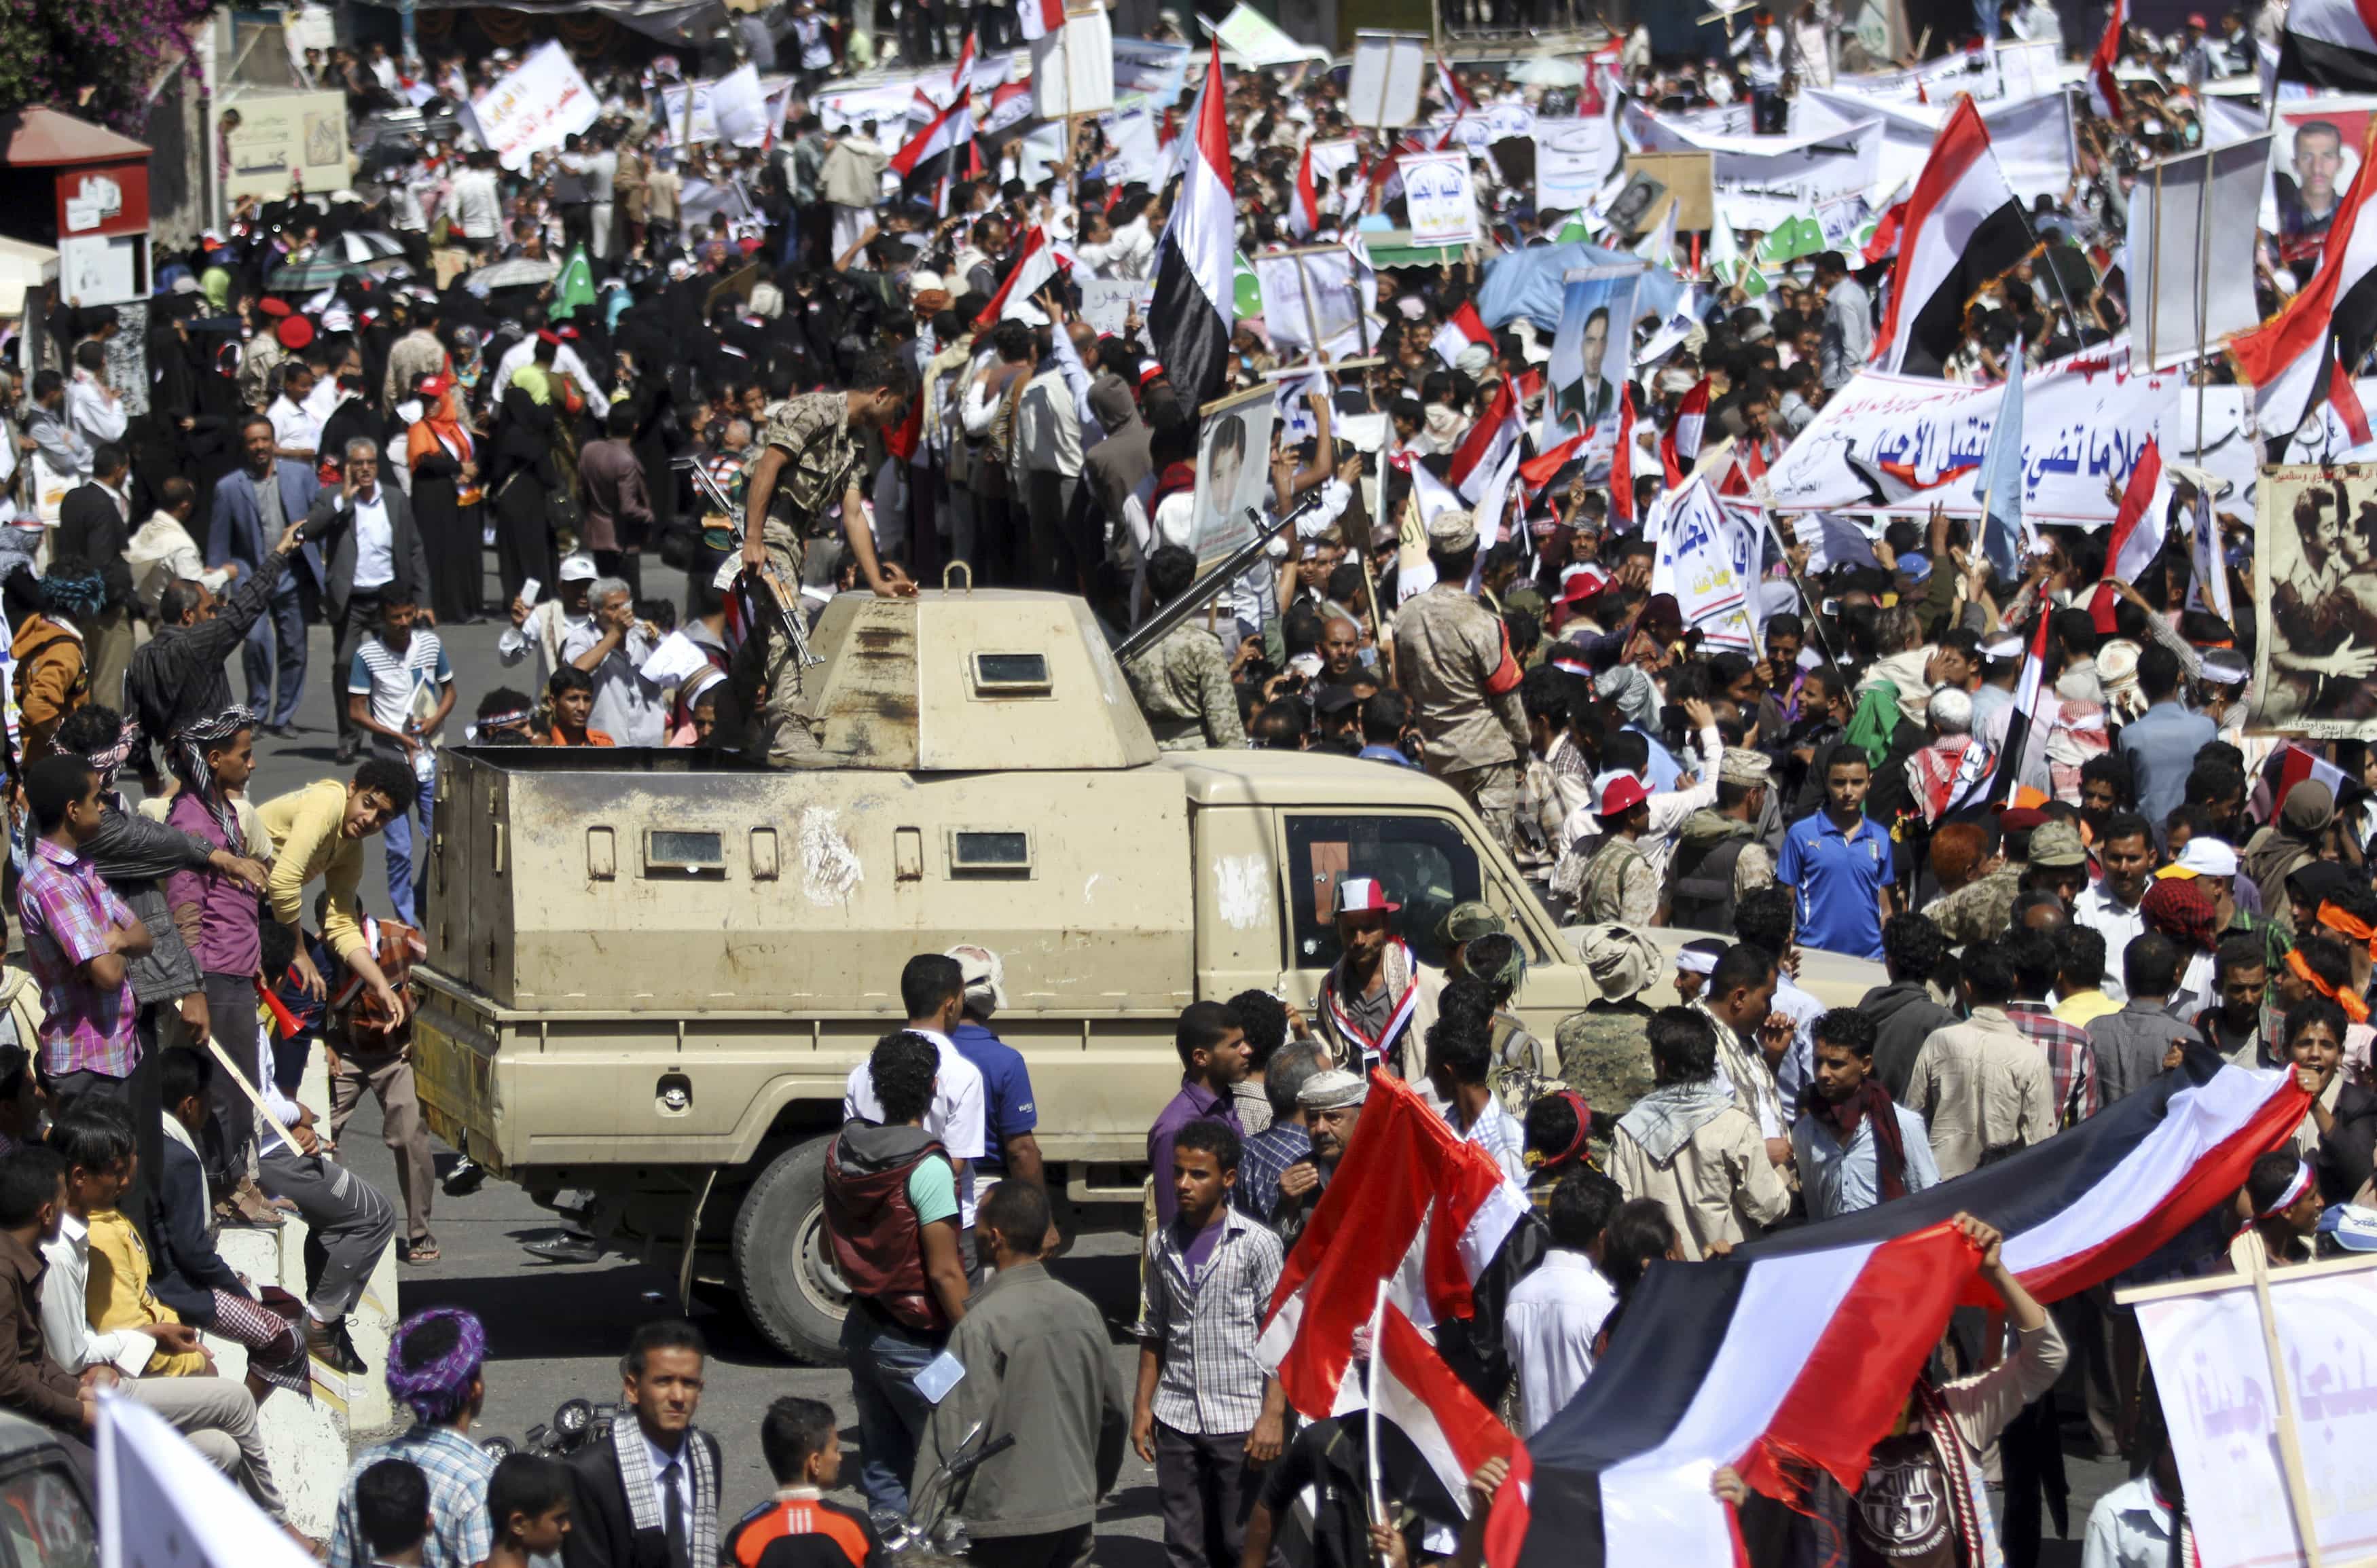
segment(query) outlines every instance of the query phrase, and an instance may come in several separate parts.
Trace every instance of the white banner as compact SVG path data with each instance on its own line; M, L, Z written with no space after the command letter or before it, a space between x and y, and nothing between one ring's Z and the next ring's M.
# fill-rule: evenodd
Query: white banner
M1075 280L1081 294L1081 317L1101 335L1124 336L1130 311L1135 305L1143 327L1148 317L1154 289L1153 281L1111 280L1079 277Z
M1482 154L1496 141L1506 139L1526 139L1534 136L1538 123L1534 109L1523 104L1495 103L1456 115L1439 111L1431 121L1428 133L1432 140L1441 138L1448 128L1451 129L1451 145L1464 147Z
M1474 245L1478 239L1472 169L1466 151L1402 155L1400 169L1410 222L1411 243L1414 246Z
M1702 631L1703 650L1757 651L1758 643L1752 600L1761 544L1753 508L1749 519L1721 504L1706 479L1693 479L1673 496L1656 521L1656 548L1649 591L1674 594L1686 628Z
M1995 45L2001 100L2012 102L2061 91L2061 78L2055 42L2049 40L2002 42Z
M660 94L667 138L672 144L688 147L714 142L720 138L715 109L716 84L705 81L686 86L663 87ZM687 102L688 90L691 94L691 112L688 119ZM901 117L893 114L888 120L896 121Z
M2240 1278L2236 1288L2138 1303L2138 1319L2156 1375L2203 1568L2258 1568L2308 1560L2297 1529L2277 1441L2277 1409L2262 1319L2250 1283ZM2299 1454L2322 1554L2329 1562L2363 1562L2377 1549L2377 1491L2365 1478L2366 1456L2377 1440L2377 1397L2367 1349L2377 1331L2377 1272L2362 1270L2309 1275L2280 1269L2270 1276L2270 1297L2282 1359L2288 1369Z
M102 1394L96 1441L98 1545L101 1568L307 1568L313 1561L239 1490L158 1415L123 1394ZM22 1542L30 1547L41 1539L45 1521L36 1516L17 1526ZM61 1508L79 1507L70 1497L55 1500ZM37 1502L41 1480L30 1480Z
M2264 187L2270 138L2264 136L2228 147L2167 158L2141 172L2132 193L2128 267L2133 353L2143 338L2145 363L2162 368L2193 357L2259 323L2254 269L2255 229L2242 215L2256 209Z
M1953 516L1977 518L1983 509L1981 466L2004 389L1868 372L1839 390L1770 470L1766 479L1769 502L1775 511L1896 512L1922 515L1938 503ZM2177 450L2187 433L2179 426L2183 379L2178 371L2130 374L2118 355L2070 359L2030 375L2025 381L2023 513L2033 521L2100 528L2114 520L2118 491L2147 440L2155 439L2166 453Z
M1166 164L1159 142L1155 114L1143 106L1108 114L1101 121L1108 144L1104 177L1110 187L1134 182L1153 186L1160 184Z
M473 100L471 107L482 139L507 170L520 170L534 152L560 148L568 135L584 133L600 117L600 102L560 43L550 41L528 54L517 69Z
M899 81L820 94L810 101L825 129L837 135L855 131L870 121L881 127L902 123L914 101L918 84L914 78ZM981 115L983 100L976 98L976 114ZM937 73L946 88L948 73ZM675 136L675 119L671 119L671 136ZM697 102L697 120L699 124L699 105Z
M1535 123L1535 191L1537 210L1573 210L1589 207L1620 161L1621 153L1613 122L1604 115L1575 118L1544 118Z
M2060 199L2068 188L2076 162L2069 95L2056 94L2019 102L1984 103L1979 107L1995 153L2011 188L2027 203L2041 192ZM1795 135L1802 122L1807 130L1830 135L1878 116L1884 122L1877 184L1912 188L1952 108L1952 100L1935 94L1931 104L1881 100L1845 91L1804 90L1795 106L1795 116L1804 108L1804 122L1795 117Z
M1285 358L1302 358L1316 351L1331 360L1362 354L1368 349L1352 256L1341 246L1292 253L1260 255L1252 260L1262 299L1264 321L1273 347Z
M736 147L757 147L765 143L774 117L769 114L757 67L747 63L716 82L711 91L711 108L720 138Z

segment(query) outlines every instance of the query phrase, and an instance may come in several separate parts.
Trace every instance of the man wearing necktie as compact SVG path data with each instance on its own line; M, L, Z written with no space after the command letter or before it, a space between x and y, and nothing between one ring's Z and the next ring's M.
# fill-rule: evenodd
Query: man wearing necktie
M708 1568L718 1561L720 1460L717 1441L693 1426L705 1379L706 1346L699 1331L682 1321L661 1321L639 1328L622 1361L621 1409L606 1442L592 1442L568 1457L575 1498L572 1528L562 1543L564 1568Z

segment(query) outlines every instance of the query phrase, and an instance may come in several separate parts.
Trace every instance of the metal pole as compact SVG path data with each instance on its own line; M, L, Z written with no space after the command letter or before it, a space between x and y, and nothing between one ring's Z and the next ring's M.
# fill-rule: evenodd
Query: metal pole
M2204 440L2205 389L2209 372L2208 329L2208 274L2211 233L2210 207L2214 186L2213 152L2208 150L2202 154L2203 177L2197 199L2198 252L2194 295L2197 355L2195 377L2196 446L2193 458L2199 468L2202 464ZM2211 499L2208 483L2204 492L2207 508Z
M2147 370L2153 367L2153 351L2158 341L2159 271L2161 266L2166 209L2163 198L2163 164L2158 161L2153 167L2154 178L2152 189L2154 211L2154 221L2151 233L2155 258L2150 269L2148 297Z

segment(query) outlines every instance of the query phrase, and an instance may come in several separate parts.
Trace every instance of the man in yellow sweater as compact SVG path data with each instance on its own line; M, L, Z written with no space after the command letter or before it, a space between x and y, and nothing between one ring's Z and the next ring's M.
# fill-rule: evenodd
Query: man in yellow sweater
M319 876L327 894L321 934L326 943L372 991L395 1020L402 1021L409 1010L377 965L358 920L357 889L363 866L363 841L380 832L395 814L398 801L413 799L419 789L409 767L394 759L364 760L351 783L324 780L263 803L257 813L272 839L273 859L266 892L275 918L301 933L294 965L306 989L318 999L327 996L327 984L307 953L302 937L305 888Z

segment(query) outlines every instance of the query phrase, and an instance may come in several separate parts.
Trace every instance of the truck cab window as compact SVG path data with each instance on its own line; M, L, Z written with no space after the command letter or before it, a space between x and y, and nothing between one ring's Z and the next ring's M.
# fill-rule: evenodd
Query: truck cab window
M1453 904L1479 897L1481 872L1477 855L1454 821L1425 816L1290 814L1286 819L1291 952L1287 968L1322 970L1336 963L1340 949L1331 911L1336 882L1343 876L1375 876L1402 907L1391 925L1423 964L1441 967L1445 954L1436 928Z

